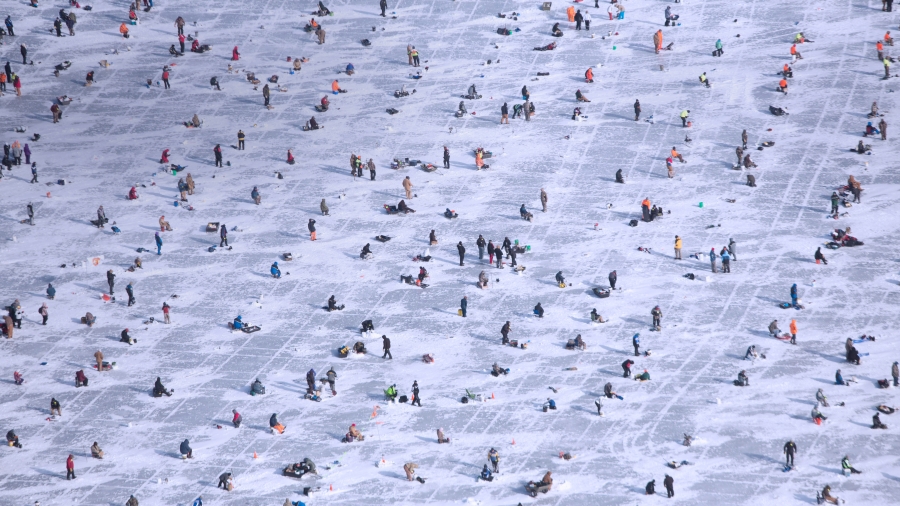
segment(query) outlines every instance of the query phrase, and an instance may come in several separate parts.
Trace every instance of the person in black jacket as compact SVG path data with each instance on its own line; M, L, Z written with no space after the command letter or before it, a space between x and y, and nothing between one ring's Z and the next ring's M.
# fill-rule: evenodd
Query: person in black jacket
M820 261L826 265L827 265L827 261L821 251L821 247L818 247L814 255L817 265Z
M386 17L386 15L385 13L387 8L387 4L386 0L380 0L381 15L382 17Z
M502 344L508 344L509 340L508 335L511 329L510 325L510 321L506 321L506 322L502 327L500 333L501 331L502 337Z
M192 458L192 449L190 446L189 440L185 439L180 445L180 451L182 456L186 458Z
M638 121L641 112L641 108L639 100L636 99L635 104L634 102L635 121Z
M111 269L107 271L107 282L108 280L109 290L110 296L114 295L115 274L114 274L112 269Z
M498 269L502 267L502 258L503 254L502 250L500 246L496 246L494 250L494 255L496 260L497 266Z
M634 363L634 361L630 359L628 359L622 363L623 373L623 377L626 378L630 377L632 373L631 371L631 367Z
M128 296L128 305L129 307L135 304L136 302L133 291L133 287L131 283L129 283L126 287L126 292Z
M794 457L797 452L797 447L795 443L790 439L784 446L783 452L786 457L786 466L794 466Z
M443 156L444 168L449 170L450 166L450 154L449 150L447 146L444 146Z
M223 223L220 227L220 247L227 246L228 246L227 226Z
M535 306L534 310L534 314L540 318L543 318L544 312L540 302Z
M674 495L674 481L671 476L666 474L664 481L664 485L666 489L668 498L672 498Z
M391 345L390 339L385 335L382 336L383 342L383 347L384 353L382 357L383 359L386 358L392 359L392 355L390 351Z
M310 233L310 237L311 241L315 241L316 239L316 229L315 225L316 221L314 219L310 219L308 223L308 229Z
M615 290L615 287L617 279L617 274L615 270L610 273L608 277L610 284L612 290Z
M215 164L216 167L222 167L222 153L220 144L216 144L214 148Z
M483 260L484 253L486 244L484 239L482 235L480 233L477 240L476 239L476 244L478 248L479 252L479 260Z
M466 250L465 250L464 246L461 241L459 241L457 247L457 248L459 255L459 264L460 266L464 266L464 259Z
M655 479L647 483L646 487L645 488L645 494L648 495L655 495Z
M509 120L508 116L509 112L508 104L505 102L504 103L501 107L501 120L500 124L509 124Z
M421 407L420 399L419 388L417 381L414 381L412 388L413 399L411 403L411 405L417 405Z

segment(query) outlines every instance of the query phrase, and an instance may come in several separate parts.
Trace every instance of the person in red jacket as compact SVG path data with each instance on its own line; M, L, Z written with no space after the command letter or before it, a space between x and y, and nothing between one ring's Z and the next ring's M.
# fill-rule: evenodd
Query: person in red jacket
M242 421L242 417L239 412L235 409L233 409L233 424L235 428L239 428Z
M185 42L186 38L183 33L178 36L179 43L180 45L180 51L183 55L185 51Z
M129 192L128 197L129 200L134 200L138 198L136 187L133 186Z
M67 472L66 479L68 480L76 478L74 471L74 456L71 454L69 454L66 463L66 468Z
M232 60L234 61L238 61L240 56L238 49L238 45L233 48Z
M18 75L14 75L13 84L14 87L16 91L16 96L21 96L21 83L20 79Z
M586 72L585 73L585 78L587 83L593 83L593 72L591 68L588 68Z
M165 68L162 74L162 81L163 79L165 89L170 89L169 80L168 82L169 76L169 71Z
M287 163L292 165L295 164L295 159L292 153L291 149L288 149L287 156Z
M169 149L165 149L162 153L161 159L159 163L169 163L168 155L169 153Z

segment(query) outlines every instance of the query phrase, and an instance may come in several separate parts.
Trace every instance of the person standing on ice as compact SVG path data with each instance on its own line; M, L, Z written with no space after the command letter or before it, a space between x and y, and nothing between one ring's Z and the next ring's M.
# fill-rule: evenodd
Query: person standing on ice
M638 121L641 113L641 107L640 103L638 99L636 99L634 104L635 120L636 121ZM618 177L617 180L618 182Z
M637 333L633 335L632 342L634 349L634 355L636 356L640 356L639 350L640 346L640 335L641 334Z
M183 30L185 23L185 19L184 21L183 17L179 16L175 21L175 27L176 25L178 31L178 35L183 35Z
M687 119L690 113L690 110L684 109L679 115L679 116L682 121L683 127L687 129Z
M795 282L790 289L790 294L792 302L792 306L797 306L798 297L797 292L797 285Z
M797 328L797 323L795 319L792 319L790 325L789 330L791 334L790 344L796 345L796 335L798 331Z
M492 466L493 473L499 473L499 459L500 461L499 453L493 448L491 448L488 453L488 457L489 461Z
M238 50L238 46L234 46L232 54L232 61L238 61L240 57L240 54Z
M66 463L66 469L67 473L66 478L68 480L72 479L76 479L74 468L74 456L71 454L69 454Z
M709 256L711 263L711 270L714 274L715 273L717 272L716 267L717 256L716 255L715 248L713 247L710 251Z
M653 322L653 327L657 330L661 329L660 328L662 313L660 308L657 304L651 311Z
M610 272L608 276L609 283L612 290L615 290L615 287L617 279L617 273L614 269L614 271Z
M310 219L308 223L308 229L310 233L310 240L315 242L316 238L316 229L315 225L316 221L314 219Z
M222 162L223 164L222 157L222 150L220 144L216 144L214 148L215 164L216 167L223 167Z
M461 299L460 304L461 317L467 317L467 296L465 296Z
M263 88L262 93L264 100L264 106L267 107L269 106L270 98L270 93L268 84L265 84Z
M135 304L136 302L133 291L133 287L131 283L129 283L126 287L126 292L128 296L128 303L127 303L129 307Z
M590 30L590 24L592 20L590 13L586 8L583 14L583 19L585 26L585 30L588 31Z
M386 0L380 0L381 17L386 17L386 14L387 4Z
M165 67L162 74L162 79L164 83L164 89L170 89L170 85L168 80L169 78L169 73L168 71Z
M783 452L786 458L786 466L790 467L794 467L794 458L798 451L796 445L793 440L789 440L784 446Z
M383 344L383 349L384 353L382 357L383 359L385 358L392 359L392 355L390 350L391 348L391 342L389 338L385 335L382 336Z
M170 306L165 302L164 301L162 308L162 309L164 316L164 323L168 324L172 323L170 321Z
M159 232L155 232L155 240L158 251L157 254L161 256L161 248L163 244L163 242L159 234Z
M479 260L483 260L485 249L486 244L482 234L479 234L478 238L476 241L476 245L478 249L479 253Z
M464 262L465 254L466 251L464 246L462 242L460 240L457 245L457 248L459 256L459 264L460 266L464 266Z
M110 296L113 296L114 294L115 275L112 269L109 269L106 274L109 287L109 292Z
M675 243L674 247L675 253L674 259L678 260L682 259L681 251L682 247L682 239L677 234L675 237Z
M674 479L670 475L666 474L663 482L666 489L668 498L672 498L674 495Z

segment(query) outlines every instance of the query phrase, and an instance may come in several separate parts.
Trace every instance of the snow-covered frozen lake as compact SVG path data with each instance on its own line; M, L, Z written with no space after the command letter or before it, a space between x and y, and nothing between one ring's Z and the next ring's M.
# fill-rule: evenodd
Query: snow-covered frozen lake
M898 218L892 212L900 187L893 137L898 81L886 80L874 46L899 20L873 2L753 2L624 0L625 20L609 21L606 4L556 2L545 12L539 2L390 0L385 19L374 0L329 2L324 46L303 29L316 7L312 1L157 2L123 40L118 27L128 16L128 1L96 2L92 11L77 10L76 37L50 33L62 1L33 8L21 1L2 4L0 17L12 16L16 37L4 37L0 49L23 84L20 98L9 83L0 103L3 143L28 143L41 182L33 185L25 161L0 179L0 292L4 307L18 298L25 320L0 353L0 430L16 430L24 447L0 451L0 505L124 504L132 493L145 505L187 505L200 495L206 505L282 505L285 498L313 505L579 505L648 504L665 499L664 475L674 476L675 500L684 504L811 504L825 485L850 504L900 503L900 419L882 414L887 430L870 429L877 405L896 406L898 389L878 389L900 355L896 342ZM478 261L477 235L498 242L506 238L532 248L516 259L524 274ZM888 141L869 137L872 155L853 154L875 100L889 126ZM830 197L852 174L864 188L861 201L832 220ZM333 366L339 394L315 402L303 399L309 368L322 377ZM170 57L178 15L188 21L184 32L213 47L209 53ZM794 36L807 35L786 96L775 91ZM521 86L527 85L537 114L500 126L500 106L522 104ZM337 348L359 341L359 323L370 318L375 326L366 356L338 357ZM708 253L736 241L731 274L711 274ZM384 402L383 390L392 384L408 396L414 380L420 385L422 407ZM283 467L306 457L317 463L320 477L300 480L280 476ZM832 250L824 247L834 228L850 228L865 246ZM401 180L410 176L415 214L387 215L383 209L405 197ZM666 210L661 220L629 227L645 197ZM351 152L377 165L377 179L348 178ZM492 446L500 452L500 473L491 484L476 480ZM756 169L731 170L744 128ZM569 4L592 13L591 31L576 31L564 13ZM769 337L767 326L775 318L784 332L797 319L797 346ZM533 500L523 488L552 470L554 490ZM857 344L861 366L844 361L844 340L867 334L878 339ZM205 230L208 222L227 223L231 249L207 250L220 239ZM631 357L653 380L641 383L622 377L621 362ZM819 387L830 398L821 427L809 419ZM398 282L423 264L431 275L425 290ZM795 471L783 472L782 446L792 438L799 448ZM255 334L231 333L226 324L238 315L263 328ZM619 289L603 300L590 292L616 270ZM508 320L525 350L500 345L500 327ZM180 207L177 181L190 172L197 189ZM420 159L440 169L389 168L394 158ZM122 233L91 226L100 204ZM625 400L603 398L603 418L593 405L608 381ZM56 125L48 108L63 94L73 98ZM475 147L493 151L489 170L475 171ZM170 222L159 257L153 245L160 215ZM805 310L780 309L796 282ZM158 161L163 150L186 170L173 177ZM465 101L469 115L453 116L470 84L484 97ZM91 368L97 349L117 368L101 374ZM665 160L673 146L685 157L669 179ZM660 28L673 50L654 54L652 36ZM175 394L161 399L149 395L157 375ZM352 422L367 436L364 442L340 443ZM109 268L116 274L115 303L103 302ZM425 484L405 481L405 462L416 462ZM218 475L229 470L235 477L235 491L216 489ZM650 356L633 357L631 338L637 331ZM663 309L662 331L651 332L651 308ZM277 437L267 427L272 412L288 427ZM391 337L393 360L381 359L381 334ZM679 26L663 27L665 6L680 15ZM182 462L178 447L187 437L196 457ZM408 43L421 53L418 70L407 65ZM65 481L65 460L73 453L77 480ZM261 87L272 74L271 106L264 108ZM171 325L142 322L162 318L162 303L171 305ZM417 263L434 229L431 263ZM266 396L248 395L255 377L266 383ZM564 348L579 333L588 345L583 352ZM51 396L62 403L62 415L48 421ZM844 455L863 475L841 476ZM226 167L215 168L212 149L221 143ZM512 371L499 379L488 374L494 361ZM683 239L682 261L672 260L675 234ZM747 370L751 387L732 386L740 370ZM313 115L325 129L305 132L302 125ZM23 224L28 202L35 206L35 226ZM73 386L79 368L90 378L86 389ZM118 341L124 327L139 341L132 346ZM96 440L107 456L92 460L89 448ZM137 305L127 307L126 284L133 283ZM475 285L482 269L492 280L485 291ZM195 113L204 121L200 130L183 127ZM742 360L753 343L766 358ZM460 403L467 389L489 400ZM332 293L344 311L322 310ZM293 76L288 58L309 58ZM306 222L316 219L318 241L310 241ZM47 302L50 322L42 327L38 308ZM79 322L87 311L98 317L92 329ZM241 429L231 427L233 408L245 418ZM160 82L164 65L171 65L169 90ZM442 168L443 145L451 151L451 169ZM835 370L857 383L835 386ZM693 127L682 128L679 113L687 108ZM468 296L468 316L457 316L461 297ZM246 150L236 150L238 129L246 133ZM656 498L643 495L649 480L656 479ZM518 218L521 204L536 216L531 222ZM687 460L694 465L670 470L666 462ZM558 404L557 412L541 412L548 397ZM634 99L642 103L641 121L633 121ZM35 65L21 66L20 43ZM557 288L556 272L562 270L570 286ZM592 307L610 322L591 324ZM548 211L541 212L540 189L548 192ZM43 295L49 282L58 290L54 301ZM790 115L772 116L768 106L784 107ZM547 313L541 320L531 314L539 301ZM327 94L331 110L312 110ZM348 94L330 95L334 78ZM260 206L249 197L254 185L262 193ZM707 90L697 79L704 71L713 85ZM438 427L453 441L437 445ZM301 495L305 486L323 488L311 497ZM375 258L358 259L367 242ZM829 264L812 260L818 246ZM140 255L144 269L126 271ZM458 241L468 250L459 267ZM277 260L284 276L268 275ZM719 38L725 55L711 56ZM255 90L245 72L263 80ZM557 21L565 36L549 36ZM557 41L554 52L533 49ZM592 102L575 102L579 88ZM393 98L403 84L412 95ZM134 184L141 198L125 199ZM571 120L577 105L586 119ZM52 75L63 60L72 67ZM620 168L627 184L613 182ZM223 91L208 86L215 75ZM290 148L298 164L285 163ZM340 74L352 62L355 75Z

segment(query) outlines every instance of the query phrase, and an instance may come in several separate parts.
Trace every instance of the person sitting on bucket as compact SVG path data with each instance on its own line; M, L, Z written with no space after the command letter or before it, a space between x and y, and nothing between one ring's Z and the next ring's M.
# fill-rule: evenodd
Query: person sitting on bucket
M564 285L565 283L565 279L561 270L556 274L555 278L558 285Z

